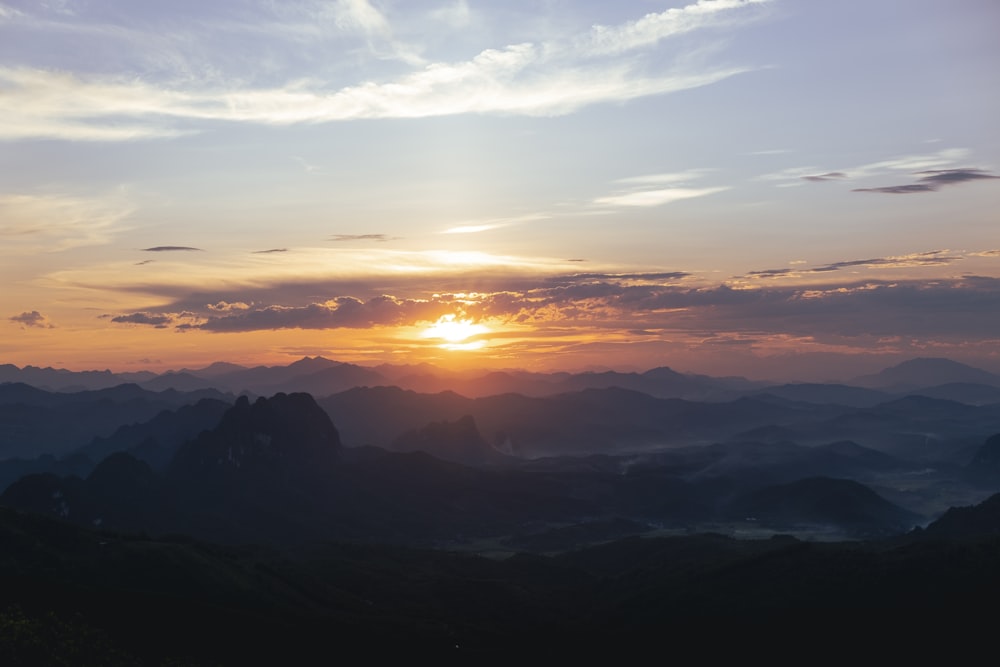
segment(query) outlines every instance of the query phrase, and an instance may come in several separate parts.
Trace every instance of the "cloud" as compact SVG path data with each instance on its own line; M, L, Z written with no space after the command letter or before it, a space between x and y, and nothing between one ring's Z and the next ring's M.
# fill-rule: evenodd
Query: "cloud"
M802 176L801 179L812 182L823 182L833 180L841 180L847 178L847 174L840 172L830 172L822 174Z
M782 268L780 269L772 269L751 271L746 274L746 276L756 278L769 278L788 275L794 272L793 270L788 268Z
M9 321L15 322L20 324L24 327L45 328L54 328L54 326L48 322L47 318L38 311L32 311L28 312L22 312L21 314L9 317Z
M752 271L745 278L773 278L763 283L736 279L719 282L683 271L618 272L613 271L567 272L564 261L547 273L535 269L492 273L463 266L454 276L407 270L405 280L394 281L392 271L357 279L355 296L347 281L332 279L283 284L261 280L245 288L221 286L229 295L183 294L160 312L143 311L117 315L114 322L226 335L257 331L363 329L385 329L368 335L382 338L401 335L392 327L421 325L447 315L486 324L497 332L493 344L512 353L519 347L562 346L589 341L683 346L676 351L731 344L750 348L754 354L787 353L791 350L862 351L889 345L888 340L912 341L906 345L960 345L1000 339L1000 279L980 276L942 277L940 271L919 279L910 272L888 278L886 273L903 267L932 268L991 253L934 251L838 261L820 265ZM386 290L373 296L358 296L374 289ZM870 271L861 278L850 268Z
M156 247L143 248L142 251L147 252L178 252L203 251L199 248L186 246L154 246Z
M469 25L472 19L472 14L466 0L456 0L449 5L433 10L430 15L436 20L442 22L455 28L463 28Z
M860 260L854 260L837 262L811 269L815 272L828 272L856 266L892 268L904 268L920 266L940 266L949 264L963 259L962 255L948 255L946 250L939 250L920 253L915 253L906 255Z
M730 189L727 187L712 187L708 188L671 188L652 190L644 190L603 197L594 200L595 204L603 206L626 207L654 207L681 200L705 196Z
M927 170L916 173L921 176L920 181L937 185L947 185L960 183L970 181L986 179L1000 179L1000 176L990 174L984 170L971 168L966 168L962 169L953 169Z
M417 320L430 321L450 312L451 308L445 308L439 303L383 296L363 301L352 297L344 296L321 303L314 303L301 307L293 307L274 305L258 308L245 309L239 312L218 317L211 317L196 327L207 331L220 332L240 332L261 330L363 328L409 323Z
M860 165L832 170L826 170L813 166L793 167L760 176L758 180L771 181L780 181L779 186L784 187L803 184L803 181L812 182L822 182L830 180L860 179L903 171L917 172L935 167L944 167L966 158L970 150L963 148L949 148L930 154L905 155ZM883 191L876 187L861 191ZM909 190L909 192L921 192L927 190ZM907 193L906 189L897 193Z
M645 185L672 184L685 183L703 176L711 170L697 169L684 172L678 172L651 174L637 176L617 179L615 183Z
M926 170L917 172L913 175L919 176L917 183L912 184L871 188L859 188L853 191L860 192L871 192L893 194L909 194L935 191L944 186L954 185L972 181L998 179L1000 177L981 169L971 168L957 168L955 169L948 169Z
M689 278L692 274L682 271L673 271L671 272L644 272L622 273L601 273L597 272L587 273L579 273L548 278L545 282L565 285L570 284L576 284L595 281L628 281L655 282L660 283L664 281L672 282Z
M336 23L339 27L359 32L366 37L368 47L376 56L395 58L411 64L423 64L423 59L412 48L394 39L391 25L387 17L367 0L336 0L332 7Z
M171 315L142 312L137 312L126 315L116 316L110 320L115 323L122 323L146 325L150 325L156 328L164 328L173 323L174 319Z
M242 311L249 310L253 305L242 302L231 302L220 301L214 304L207 304L208 309L215 312L223 312Z
M32 195L0 195L0 255L4 252L21 253L27 250L40 251L62 251L83 246L103 245L111 242L118 234L126 229L123 221L132 213L132 206L126 202L120 194L109 195L103 198L84 197L64 194Z
M532 213L520 216L501 218L496 218L487 220L470 222L466 224L452 227L442 231L441 234L463 234L478 233L539 220L550 219L551 215L544 213Z
M73 73L33 67L0 67L0 88L4 89L5 103L0 112L0 139L47 138L80 141L121 141L179 136L195 131L206 121L271 125L319 123L378 118L419 118L466 114L565 115L594 104L626 101L705 86L754 69L748 66L704 66L682 57L664 65L665 55L656 52L657 45L672 36L755 18L747 8L770 0L704 0L613 26L596 26L584 35L561 37L545 43L524 42L484 49L465 61L426 63L412 50L394 41L386 16L365 0L342 0L332 6L337 25L364 33L377 57L382 56L375 44L385 44L391 57L403 60L411 69L386 80L363 79L347 86L316 78L279 81L257 86L230 77L193 81L189 64L165 85L135 74ZM183 59L183 54L169 54L164 60Z
M669 9L659 13L650 13L640 19L627 22L617 26L594 25L589 34L577 40L576 44L579 49L592 55L605 54L617 54L653 45L666 38L711 25L718 20L716 15L725 11L742 9L754 5L763 4L768 0L700 0L683 7Z
M937 250L926 252L887 257L840 261L809 268L801 267L793 269L787 268L760 270L748 272L744 277L753 278L771 278L786 277L797 278L805 274L816 273L827 273L855 267L876 268L886 268L890 269L937 266L944 266L964 259L964 255L956 254L948 254L948 250ZM799 266L803 262L796 262Z
M478 225L469 225L453 227L442 231L443 234L461 234L478 233L504 227L508 225L500 224L482 224Z
M615 194L595 199L592 203L597 206L618 207L654 207L681 200L705 196L730 189L726 187L693 188L677 186L685 186L691 181L702 177L711 170L695 169L684 172L650 174L618 179L614 183L632 186ZM671 187L650 187L667 185Z
M340 242L365 241L387 242L392 238L385 234L377 233L379 234L341 234L333 235L330 239L331 241Z
M888 186L872 188L857 188L852 190L855 192L868 192L892 194L911 194L935 191L937 188L930 185L922 184L910 184L908 185Z
M253 251L252 254L264 254L283 253L289 250L286 248L272 248L274 249L261 250L257 251Z
M140 266L152 263L156 261L157 260L148 259L144 260L134 263L135 266Z

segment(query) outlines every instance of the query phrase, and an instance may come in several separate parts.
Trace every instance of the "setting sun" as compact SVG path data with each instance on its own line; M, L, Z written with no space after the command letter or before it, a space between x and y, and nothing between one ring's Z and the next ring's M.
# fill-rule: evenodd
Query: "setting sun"
M482 334L489 333L490 329L484 325L474 322L470 319L457 319L455 315L448 314L441 317L432 325L425 330L423 334L424 338L440 339L445 342L439 346L445 349L460 350L478 349L484 346L484 342L480 340L468 341L472 337Z

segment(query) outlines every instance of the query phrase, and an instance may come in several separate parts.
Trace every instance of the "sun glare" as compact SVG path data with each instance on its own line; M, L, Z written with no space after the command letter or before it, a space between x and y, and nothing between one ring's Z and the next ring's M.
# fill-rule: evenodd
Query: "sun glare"
M474 341L467 340L481 334L489 333L490 329L484 325L476 323L469 319L459 319L454 315L444 315L424 331L423 338L439 339L444 342L439 347L455 350L467 350L478 349L484 346L484 342L480 340Z

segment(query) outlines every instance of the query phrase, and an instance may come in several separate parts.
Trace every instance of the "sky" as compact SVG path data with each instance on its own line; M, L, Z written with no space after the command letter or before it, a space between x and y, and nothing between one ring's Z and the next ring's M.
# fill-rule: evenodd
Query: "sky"
M449 368L676 370L762 379L841 380L914 357L947 357L1000 372L1000 4L992 0L654 0L590 1L243 0L152 2L129 0L0 0L0 363L123 371L195 368L217 361L273 365L315 355L365 365L430 363Z

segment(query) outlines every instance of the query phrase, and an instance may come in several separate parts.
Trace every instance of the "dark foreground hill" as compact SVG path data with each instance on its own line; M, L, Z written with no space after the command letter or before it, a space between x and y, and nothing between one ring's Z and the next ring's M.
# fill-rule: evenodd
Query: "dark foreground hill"
M0 653L6 665L164 665L326 664L345 653L414 655L443 649L518 654L530 649L567 657L602 648L625 658L644 648L697 647L698 656L741 655L765 637L773 652L787 642L827 653L886 651L900 658L944 646L957 661L991 641L992 606L1000 589L1000 538L961 541L917 540L875 543L805 543L789 537L747 542L712 535L651 539L633 538L553 557L519 555L500 561L470 555L372 545L327 544L282 555L259 547L225 547L184 539L152 539L84 529L56 520L0 508Z

